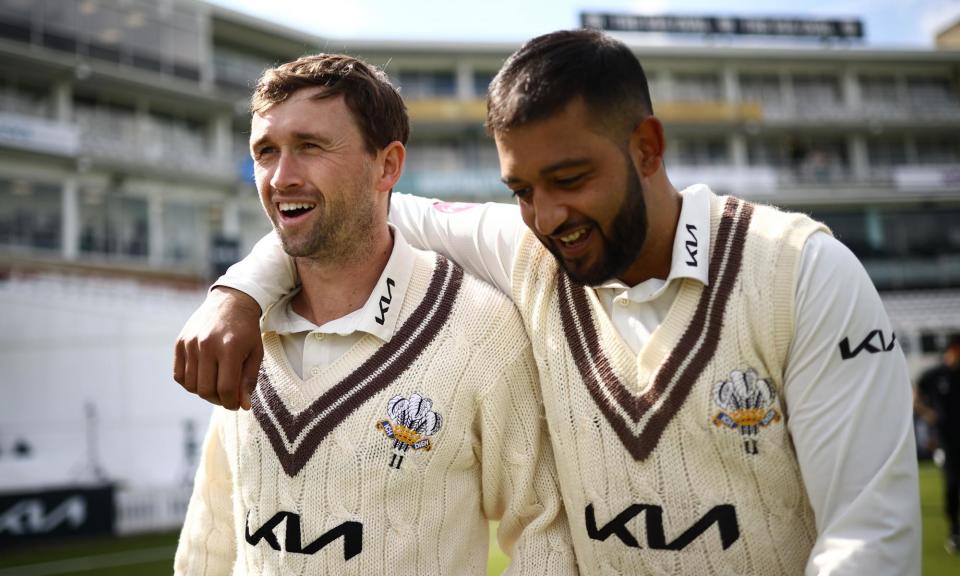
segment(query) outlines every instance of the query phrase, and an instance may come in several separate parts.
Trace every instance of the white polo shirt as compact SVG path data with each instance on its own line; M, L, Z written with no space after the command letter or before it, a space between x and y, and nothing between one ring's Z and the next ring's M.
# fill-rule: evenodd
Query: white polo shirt
M268 308L261 321L262 331L276 333L279 337L288 360L301 379L316 375L324 368L336 361L367 334L377 337L385 344L393 337L402 303L405 297L414 261L414 251L392 225L393 249L386 265L372 292L362 307L346 315L318 326L294 311L291 301L300 290L299 286Z

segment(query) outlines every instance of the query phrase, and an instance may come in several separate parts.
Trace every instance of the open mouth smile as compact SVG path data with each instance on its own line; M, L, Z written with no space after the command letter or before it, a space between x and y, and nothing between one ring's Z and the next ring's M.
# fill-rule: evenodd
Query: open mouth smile
M565 256L577 256L585 247L592 235L592 227L589 225L584 225L565 232L561 234L551 236Z
M294 222L300 219L310 212L316 207L316 203L302 202L281 202L276 204L281 220L285 222Z

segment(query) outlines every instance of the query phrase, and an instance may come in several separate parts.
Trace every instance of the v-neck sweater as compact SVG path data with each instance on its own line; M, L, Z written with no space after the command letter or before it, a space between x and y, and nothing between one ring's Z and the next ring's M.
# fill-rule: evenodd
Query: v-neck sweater
M407 295L401 305L397 329L389 343L367 334L333 364L303 380L290 366L276 334L264 333L265 356L250 412L215 411L174 565L178 574L305 574L368 575L400 572L427 575L486 574L488 520L499 520L498 541L512 556L511 573L545 576L577 573L559 492L530 346L515 308L505 296L437 254L417 251Z
M529 233L522 243L515 261L513 295L534 344L560 480L581 573L595 574L802 574L817 534L814 520L788 430L788 408L783 401L784 364L793 329L794 287L804 241L823 226L800 214L790 214L728 197L711 196L711 249L708 284L685 278L666 317L637 355L621 340L591 288L577 285L560 268L555 258Z

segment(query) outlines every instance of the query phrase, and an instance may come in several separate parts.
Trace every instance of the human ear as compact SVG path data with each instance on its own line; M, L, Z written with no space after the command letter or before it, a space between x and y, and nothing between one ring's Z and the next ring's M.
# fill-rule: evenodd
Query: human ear
M662 123L656 117L651 115L644 118L634 129L630 137L630 149L631 157L642 177L650 177L660 170L665 149L665 140Z
M385 192L391 190L402 175L405 159L405 148L402 143L398 141L394 141L378 152L378 170L376 186L377 190Z

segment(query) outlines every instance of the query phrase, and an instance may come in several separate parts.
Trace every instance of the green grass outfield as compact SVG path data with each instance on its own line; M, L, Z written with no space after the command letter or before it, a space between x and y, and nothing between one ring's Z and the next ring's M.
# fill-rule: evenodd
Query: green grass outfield
M87 540L54 545L50 544L19 550L5 550L0 553L0 576L51 576L58 575L107 576L169 576L172 572L172 561L177 535L172 533L121 538ZM949 576L960 574L960 556L947 556L943 546L946 535L946 522L942 513L941 472L928 463L922 463L920 470L920 488L922 505L923 531L924 576ZM488 575L499 574L509 561L496 546L491 528L491 558Z

